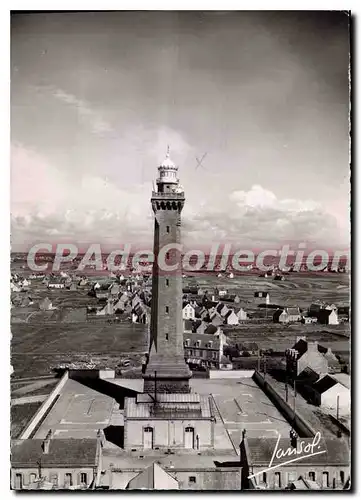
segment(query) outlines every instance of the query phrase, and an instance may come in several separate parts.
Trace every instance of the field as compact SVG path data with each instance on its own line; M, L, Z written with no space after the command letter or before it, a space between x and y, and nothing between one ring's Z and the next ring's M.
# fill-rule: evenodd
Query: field
M119 362L122 355L138 358L146 352L148 343L147 334L147 325L135 324L108 324L104 322L100 324L87 323L67 324L24 324L20 323L12 325L12 362L15 378L22 377L49 374L56 365L79 361L94 362L100 365L114 368Z
M101 366L115 368L123 355L133 359L137 365L148 348L147 326L127 323L109 324L106 319L90 322L65 324L54 321L54 311L39 311L38 302L47 296L58 310L68 306L75 308L95 304L97 300L87 295L88 289L72 291L64 289L58 290L48 290L45 285L34 280L31 284L29 293L35 304L28 307L12 307L12 363L14 370L13 378L36 376L52 373L54 367L60 364L79 361L93 362ZM244 307L247 312L261 311L253 296L255 291L269 291L271 304L286 306L298 306L304 309L318 299L337 306L349 304L349 278L347 274L333 273L292 273L287 276L285 281L275 281L271 278L261 278L256 274L241 275L232 279L204 273L184 279L184 286L196 280L202 290L212 294L216 286L240 297L241 301L238 305ZM260 348L279 350L284 350L294 344L297 336L304 335L311 340L317 340L337 353L347 353L349 349L349 323L335 326L319 325L304 325L300 324L285 326L272 322L272 311L268 311L270 315L266 323L247 322L234 328L223 327L232 343L256 342Z
M333 303L338 306L349 304L349 275L341 273L328 273L320 272L318 273L291 273L287 275L285 281L275 281L271 277L265 278L261 278L257 274L236 276L232 279L225 277L218 277L215 275L199 275L193 278L185 278L183 283L188 284L195 279L202 290L209 290L209 294L216 285L219 289L224 288L230 293L239 295L242 305L250 307L254 306L254 292L259 291L264 291L270 293L270 303L285 306L297 306L301 308L306 308L313 302L317 300L321 300L331 304Z
M30 403L21 405L11 406L11 431L10 429L12 439L17 439L27 424L30 420L35 414L38 409L41 405L40 401L39 403Z

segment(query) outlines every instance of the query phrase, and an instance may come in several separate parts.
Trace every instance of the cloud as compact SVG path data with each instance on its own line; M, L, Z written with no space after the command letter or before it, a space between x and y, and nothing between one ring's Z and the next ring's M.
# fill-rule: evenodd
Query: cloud
M92 174L82 176L79 180L72 183L56 168L35 152L18 144L12 146L12 238L13 248L20 246L29 248L32 244L40 242L64 242L77 244L83 247L92 243L98 243L111 248L128 243L133 245L144 244L151 246L153 229L152 214L149 199L152 187L150 182L135 184L125 189ZM186 187L187 199L183 215L183 240L186 245L196 247L213 242L232 242L243 248L268 247L285 243L303 241L310 244L324 244L345 243L339 240L339 228L337 219L314 200L278 199L275 194L259 185L253 185L249 191L235 190L217 197L200 200L197 194L199 186L190 185Z
M89 127L94 134L102 136L114 132L113 126L103 119L102 114L97 110L88 102L78 98L74 95L67 92L62 89L51 86L38 86L36 90L48 92L56 99L68 105L76 111L79 117L79 119L84 125Z

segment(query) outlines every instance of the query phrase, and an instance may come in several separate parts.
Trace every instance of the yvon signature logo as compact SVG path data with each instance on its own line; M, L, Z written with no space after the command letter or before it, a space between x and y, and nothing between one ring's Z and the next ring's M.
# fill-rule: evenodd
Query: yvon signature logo
M326 453L327 450L321 448L320 442L321 440L321 435L318 431L314 437L312 442L299 441L295 447L289 447L285 449L279 446L281 435L279 434L268 468L248 476L248 479L252 478L271 470L284 466L293 462L299 461L319 454ZM273 465L275 459L281 460L282 459L286 460L281 463L277 463L277 465ZM287 459L289 457L295 457L288 460Z

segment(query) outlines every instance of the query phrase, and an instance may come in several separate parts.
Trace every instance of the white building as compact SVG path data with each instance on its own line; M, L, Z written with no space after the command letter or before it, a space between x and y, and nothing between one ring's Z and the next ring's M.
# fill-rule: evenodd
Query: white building
M186 304L183 308L182 313L182 317L184 320L189 319L194 320L195 318L195 311L194 307L190 304Z

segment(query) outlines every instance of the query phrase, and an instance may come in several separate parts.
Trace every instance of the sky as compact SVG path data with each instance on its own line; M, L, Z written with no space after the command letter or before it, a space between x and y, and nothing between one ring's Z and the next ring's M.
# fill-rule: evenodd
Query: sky
M347 15L340 12L174 12L39 13L13 15L11 25L11 228L12 251L25 251L37 243L73 243L84 249L92 243L99 243L107 250L127 243L149 245L152 240L153 224L150 200L153 181L169 144L171 157L179 168L179 176L186 193L186 202L183 212L183 240L188 247L214 242L231 242L242 248L265 248L302 242L313 248L347 248L349 243L349 32ZM205 154L202 166L196 161Z

